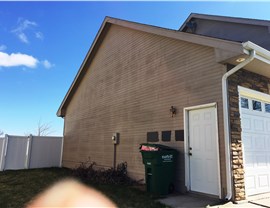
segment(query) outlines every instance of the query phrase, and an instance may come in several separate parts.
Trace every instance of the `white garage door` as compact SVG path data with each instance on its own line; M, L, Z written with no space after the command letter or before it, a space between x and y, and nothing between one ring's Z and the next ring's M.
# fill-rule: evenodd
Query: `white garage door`
M241 121L244 156L245 180L246 193L248 196L268 192L270 192L270 102L264 101L257 98L253 98L245 96L240 96L240 103L241 111L240 109Z

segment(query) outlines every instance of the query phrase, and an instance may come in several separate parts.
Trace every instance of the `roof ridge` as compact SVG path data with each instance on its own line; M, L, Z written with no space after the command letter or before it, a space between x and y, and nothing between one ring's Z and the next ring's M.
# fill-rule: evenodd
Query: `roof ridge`
M133 21L128 20L124 19L118 18L107 16L106 16L105 20L106 18L109 19L123 21L128 23L132 23L141 25L154 27L168 30L178 32L180 31L176 29L166 28L168 27L163 27L151 24L144 23Z

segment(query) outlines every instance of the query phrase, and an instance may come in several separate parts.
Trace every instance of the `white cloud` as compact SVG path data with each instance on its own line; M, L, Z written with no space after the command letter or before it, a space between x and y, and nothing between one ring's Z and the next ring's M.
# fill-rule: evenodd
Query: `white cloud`
M6 45L0 45L0 51L3 51L7 49Z
M23 66L31 68L35 68L39 62L38 59L37 59L32 56L26 54L16 53L11 53L10 55L6 53L2 52L0 52L0 67L10 67L19 66Z
M26 19L24 20L23 18L19 18L18 21L18 27L12 31L16 32L20 32L25 30L32 26L37 26L37 23L32 21L30 21Z
M19 39L20 40L24 43L29 43L29 39L26 33L30 30L28 29L32 29L32 33L34 29L33 28L38 26L38 24L36 22L32 21L30 21L26 19L19 18L17 27L13 30L11 32L15 34ZM34 31L35 37L38 39L43 40L44 36L43 35L40 31ZM29 33L28 34L29 36Z
M49 69L55 66L55 65L49 62L48 60L43 60L45 61L42 61L43 66L47 69Z
M23 33L19 33L21 34L17 34L18 37L22 42L27 43L29 42L27 36Z
M21 19L23 18L19 18L18 21L18 26L13 30L11 32L19 34L31 27L34 26L34 27L37 26L37 23L30 21L26 19L26 20Z
M42 33L39 31L35 33L36 38L42 40L44 39L43 33Z

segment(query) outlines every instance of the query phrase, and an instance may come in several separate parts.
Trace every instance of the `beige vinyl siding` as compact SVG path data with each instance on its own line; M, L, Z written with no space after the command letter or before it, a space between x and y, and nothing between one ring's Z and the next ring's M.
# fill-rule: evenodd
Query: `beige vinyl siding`
M225 187L225 172L222 111L221 82L222 76L227 69L223 66L216 63L213 48L198 45L147 33L125 28L117 25L112 25L103 40L90 66L67 107L65 121L63 165L67 167L73 167L89 158L104 167L111 167L113 163L113 145L111 139L113 132L120 132L120 143L117 147L117 163L127 161L129 174L138 179L144 178L144 168L139 150L139 144L146 141L146 132L159 131L159 140L161 141L161 131L172 130L171 142L159 142L179 150L180 154L177 169L177 185L179 190L184 191L184 142L174 140L174 131L184 129L183 108L198 105L214 102L218 103L219 130L222 182L222 186ZM172 118L169 110L172 105L177 108L177 115Z

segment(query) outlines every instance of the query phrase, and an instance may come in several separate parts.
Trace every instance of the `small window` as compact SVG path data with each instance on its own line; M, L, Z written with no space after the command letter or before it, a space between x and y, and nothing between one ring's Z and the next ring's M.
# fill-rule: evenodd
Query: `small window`
M252 100L253 110L260 111L262 111L261 102L259 101Z
M248 99L246 98L241 98L241 107L244 108L248 109L249 107L248 103Z
M270 104L265 103L265 112L270 113Z
M158 132L147 132L147 142L158 142L159 140L158 136Z
M175 140L178 141L184 141L184 130L176 130L175 133Z
M162 131L162 141L171 141L171 131Z

